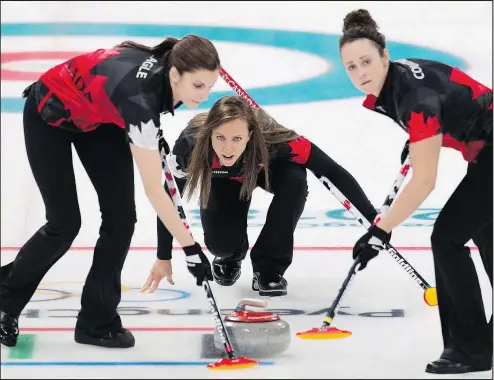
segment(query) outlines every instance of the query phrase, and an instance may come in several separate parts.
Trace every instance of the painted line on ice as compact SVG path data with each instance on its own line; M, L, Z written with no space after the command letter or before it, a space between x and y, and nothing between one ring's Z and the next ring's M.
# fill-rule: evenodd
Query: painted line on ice
M211 327L191 327L187 326L185 327L131 327L126 329L131 331L152 332L210 332L215 330ZM20 328L20 332L70 332L74 331L74 327L23 327L25 328Z
M141 362L137 361L103 362L90 361L86 362L74 362L64 361L52 362L48 361L44 362L38 362L28 361L24 362L10 361L1 361L0 366L206 366L212 362L205 361L157 361ZM275 365L275 362L269 361L260 361L259 366L270 366Z
M353 250L353 246L298 246L293 248L295 252L296 251L348 251ZM394 246L395 249L399 251L412 251L416 252L421 251L431 251L431 246L405 246L401 247L397 246ZM133 247L130 247L130 251L156 251L158 247L146 246L137 246ZM74 246L69 249L69 251L93 251L95 247L87 246ZM22 247L6 246L4 247L0 247L0 251L19 251ZM469 246L470 249L475 251L479 249L475 246ZM173 247L173 250L182 250L182 247ZM207 247L202 247L202 249L207 251ZM249 246L249 250L253 249Z
M18 359L14 361L1 361L0 366L97 366L206 366L212 362L205 361L29 361L33 357L36 334L20 334L17 346L9 349L9 359ZM215 328L205 327L132 327L128 329L132 331L165 332L211 332ZM33 327L29 328L20 328L20 332L71 332L75 328L67 327ZM274 361L260 361L258 365L265 366L275 365ZM28 361L16 361L20 359Z

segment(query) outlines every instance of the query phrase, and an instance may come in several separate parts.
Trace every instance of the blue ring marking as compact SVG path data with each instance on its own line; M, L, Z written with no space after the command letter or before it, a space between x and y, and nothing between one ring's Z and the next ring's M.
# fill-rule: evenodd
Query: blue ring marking
M48 362L14 361L1 361L0 366L205 366L212 362L202 361L173 361L143 362L133 361L123 362L125 361L117 362L67 362L52 362L46 361ZM271 361L260 361L259 366L266 366L275 365L275 362Z
M179 294L174 298L164 299L142 300L126 300L122 299L121 302L134 302L138 303L143 302L159 302L174 301L182 299L186 299L191 297L190 293L181 290L169 289L157 288L157 291L177 293ZM36 290L42 290L56 292L60 294L58 298L50 299L35 300L31 300L31 302L48 302L57 301L69 298L74 294L63 290L46 288L40 288ZM130 288L133 290L139 290L142 288Z
M179 290L158 288L157 291L178 293L178 294L175 298L165 299L143 300L124 300L122 296L122 298L121 302L137 302L135 303L142 302L159 302L174 301L182 299L190 298L191 294L187 292ZM131 289L135 290L139 290L142 288L131 288Z
M339 35L308 32L209 26L183 25L114 24L108 23L5 23L1 25L1 36L52 36L56 35L75 36L110 36L155 37L173 36L181 37L187 34L197 34L216 41L238 42L282 48L313 54L331 62L332 69L316 77L290 83L247 90L249 94L259 104L264 106L340 99L363 96L361 92L355 88L348 78L340 61L338 46ZM416 57L440 61L457 67L462 70L466 68L465 61L451 54L420 46L390 41L386 43L393 59ZM24 99L8 97L1 100L1 112L22 112ZM212 92L208 101L201 104L197 109L208 109L221 97L232 94L232 91ZM225 68L232 74L235 80L235 68Z

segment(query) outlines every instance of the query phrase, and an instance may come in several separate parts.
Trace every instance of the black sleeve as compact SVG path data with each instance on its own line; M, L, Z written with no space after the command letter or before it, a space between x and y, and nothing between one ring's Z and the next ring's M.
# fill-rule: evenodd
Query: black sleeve
M331 181L342 194L357 208L370 223L374 222L377 212L354 177L348 171L338 164L313 143L311 142L310 153L304 166L318 176L324 176Z
M346 170L338 164L314 144L303 136L298 136L297 138L286 143L276 144L270 148L270 155L272 159L279 160L287 160L302 165L307 169L311 171L318 177L323 176L330 180L337 188L364 216L368 220L372 223L377 214L377 212L354 177Z
M194 132L186 128L181 133L175 143L172 151L172 155L170 159L171 170L174 171L174 175L181 177L185 177L189 164L193 149L195 145L195 139Z
M171 154L166 158L176 183L181 197L183 196L184 188L186 183L187 169L192 151L193 147L186 131L183 131L177 140ZM159 217L157 217L157 258L163 260L171 260L172 256L173 237L164 225ZM165 180L164 187L167 193L171 196Z

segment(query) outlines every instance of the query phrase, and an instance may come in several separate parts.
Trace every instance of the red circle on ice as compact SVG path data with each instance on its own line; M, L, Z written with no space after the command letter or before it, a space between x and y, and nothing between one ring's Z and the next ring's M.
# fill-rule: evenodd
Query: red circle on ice
M59 60L62 62L78 55L82 52L76 52L64 51L60 52L52 51L41 51L39 52L3 52L1 55L1 60L2 66L0 74L2 80L15 80L19 81L23 80L28 81L36 81L42 73L26 71L21 71L6 69L3 68L3 64L13 62L35 60Z

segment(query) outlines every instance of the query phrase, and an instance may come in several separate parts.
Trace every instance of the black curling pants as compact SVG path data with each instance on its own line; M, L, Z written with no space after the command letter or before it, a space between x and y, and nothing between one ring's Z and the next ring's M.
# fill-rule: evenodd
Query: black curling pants
M294 231L305 206L308 193L306 169L300 165L289 161L271 163L270 168L270 181L271 191L274 195L268 209L265 223L251 251L251 259L254 271L259 272L284 274L293 260ZM247 230L250 201L239 199L241 184L237 180L216 178L211 180L211 190L208 207L200 210L205 243L209 251L216 257L228 258L232 260L244 260L249 246ZM258 175L258 187L265 188L264 173Z
M492 145L484 148L479 154L475 163L469 163L467 173L445 205L436 220L431 238L438 298L438 305L444 344L443 357L469 364L483 366L492 362L492 315L488 324L477 274L467 243L471 238L479 250L481 260L492 285L493 259L493 170Z
M121 298L121 272L130 246L136 220L133 165L130 149L124 130L113 124L102 125L96 130L86 133L77 133L50 126L39 117L32 94L27 99L24 111L24 128L26 149L31 169L45 205L47 223L40 228L23 246L12 263L0 271L2 278L0 285L0 310L18 316L30 300L42 279L51 267L67 252L82 226L72 159L73 145L97 193L102 220L90 270L83 289L77 327L88 334L98 335L120 328L122 323L116 310ZM66 275L68 280L78 279L82 274L75 266Z

